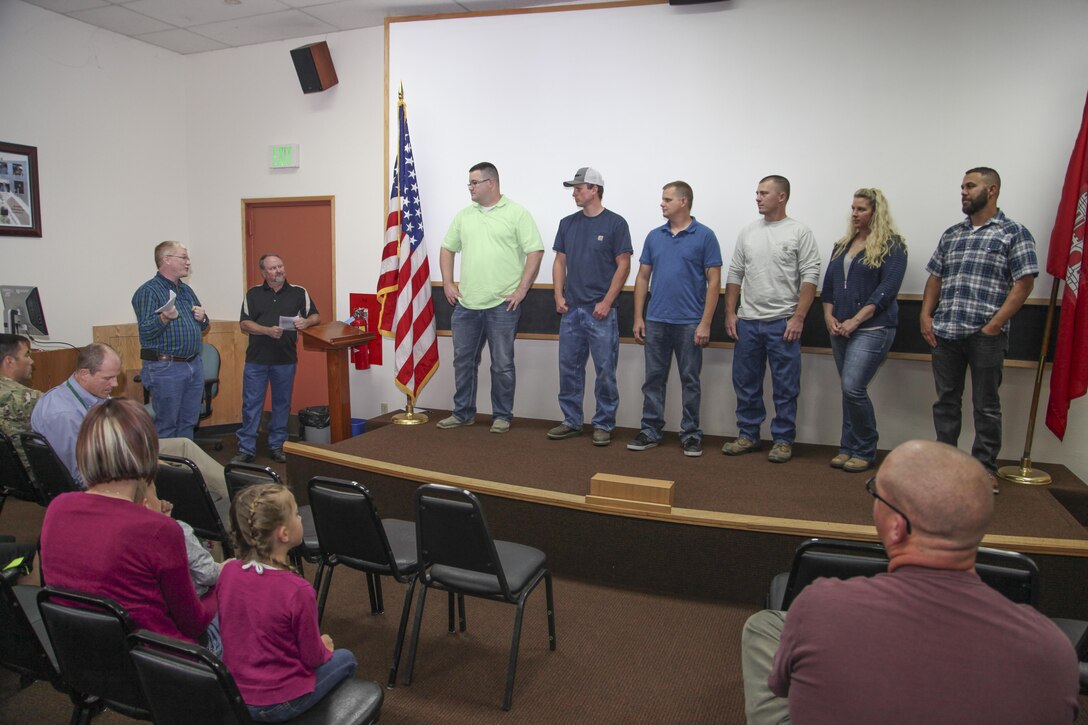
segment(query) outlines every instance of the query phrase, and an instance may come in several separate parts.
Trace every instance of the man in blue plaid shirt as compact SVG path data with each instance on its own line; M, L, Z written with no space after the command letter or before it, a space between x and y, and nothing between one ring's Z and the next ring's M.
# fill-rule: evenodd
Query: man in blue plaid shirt
M926 268L930 275L925 287L920 318L921 334L932 349L932 362L937 398L932 408L937 441L957 446L961 427L961 406L967 368L971 370L975 436L972 453L993 477L1002 441L999 390L1008 343L1009 322L1031 292L1039 271L1034 238L1024 226L1008 218L997 206L1001 180L993 168L979 167L967 171L961 185L962 210L968 218L946 230Z
M203 393L202 334L211 324L197 294L182 279L189 276L191 265L188 249L178 241L165 241L155 247L154 258L158 273L138 289L131 300L137 320L141 347L140 357L143 362L141 376L143 386L151 392L157 432L160 438L193 438L193 430L198 421Z

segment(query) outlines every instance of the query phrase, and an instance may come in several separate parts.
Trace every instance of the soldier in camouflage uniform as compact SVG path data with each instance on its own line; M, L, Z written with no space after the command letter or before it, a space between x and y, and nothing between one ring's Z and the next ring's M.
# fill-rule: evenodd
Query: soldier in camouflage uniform
M42 393L25 385L30 381L32 375L33 361L30 354L30 340L24 336L9 334L0 334L0 430L12 440L29 473L29 466L21 447L14 434L31 430L30 420L32 411Z

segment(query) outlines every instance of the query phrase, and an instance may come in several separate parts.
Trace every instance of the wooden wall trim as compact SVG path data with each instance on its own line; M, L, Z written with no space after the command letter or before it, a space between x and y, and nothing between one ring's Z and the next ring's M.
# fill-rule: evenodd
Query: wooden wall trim
M204 336L205 341L215 346L220 351L221 361L219 394L213 400L211 417L202 421L202 425L238 424L241 420L241 396L242 380L248 336L241 332L237 321L213 320ZM119 351L122 361L122 367L128 380L141 369L139 336L136 322L92 327L94 341L107 343Z

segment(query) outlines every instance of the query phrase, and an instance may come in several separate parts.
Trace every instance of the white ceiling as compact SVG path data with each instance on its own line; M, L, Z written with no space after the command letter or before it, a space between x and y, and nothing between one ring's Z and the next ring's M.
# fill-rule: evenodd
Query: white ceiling
M382 25L386 16L406 16L442 13L462 13L526 7L567 2L571 0L24 0L32 4L102 28L182 54L188 54Z

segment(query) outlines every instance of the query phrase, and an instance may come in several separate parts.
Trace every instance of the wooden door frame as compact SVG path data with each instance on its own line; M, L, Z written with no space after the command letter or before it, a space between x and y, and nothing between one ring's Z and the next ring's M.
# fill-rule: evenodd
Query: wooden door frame
M242 246L243 265L241 269L243 278L241 287L244 294L249 288L247 269L249 261L246 257L246 246L247 232L246 225L248 207L294 206L317 201L329 202L332 270L331 269L331 296L333 308L330 319L337 319L335 308L337 296L337 273L335 207L335 195L319 196L252 198L241 198L241 209L240 238Z

